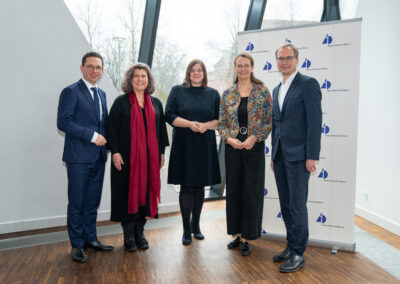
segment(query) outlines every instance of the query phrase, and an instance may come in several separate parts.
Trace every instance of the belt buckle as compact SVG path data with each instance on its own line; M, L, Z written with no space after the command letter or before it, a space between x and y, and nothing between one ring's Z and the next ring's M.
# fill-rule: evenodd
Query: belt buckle
M240 134L244 135L248 133L248 131L247 127L240 127L239 130Z

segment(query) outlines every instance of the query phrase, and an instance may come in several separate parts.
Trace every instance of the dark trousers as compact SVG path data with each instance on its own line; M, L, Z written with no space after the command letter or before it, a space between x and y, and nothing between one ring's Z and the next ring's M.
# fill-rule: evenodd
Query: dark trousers
M277 153L273 163L274 167L274 171L279 197L282 216L284 221L287 233L287 242L292 254L303 255L307 244L309 235L308 226L308 213L307 209L308 185L310 174L307 170L305 164L305 160L297 161L289 161L284 158L280 145L278 145Z
M226 203L227 231L229 235L240 234L244 238L251 240L257 239L261 236L262 218L264 199L265 165L265 146L264 142L257 142L251 150L241 149L243 150L236 150L226 143L225 154L226 176Z
M68 189L68 198L67 221L68 233L72 247L82 247L85 242L92 242L97 240L96 223L97 215L97 211L100 203L104 176L105 162L100 159L96 162L90 163L67 163Z

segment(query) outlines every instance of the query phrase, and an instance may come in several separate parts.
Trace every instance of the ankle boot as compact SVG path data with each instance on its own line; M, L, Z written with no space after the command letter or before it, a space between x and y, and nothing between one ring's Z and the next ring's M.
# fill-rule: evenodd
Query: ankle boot
M137 247L140 249L148 249L149 247L148 241L146 239L144 235L144 224L146 223L146 219L142 220L140 220L134 223L134 235Z
M132 222L124 222L120 225L122 225L124 238L124 246L125 250L132 252L136 251L138 249L137 248L134 235L134 223Z
M184 218L186 219L183 219L183 231L182 243L183 245L187 245L191 244L192 240L191 235L191 231L189 218Z
M196 239L200 240L204 239L204 235L201 233L199 223L200 219L199 216L193 214L192 217L191 225L192 231L193 234Z

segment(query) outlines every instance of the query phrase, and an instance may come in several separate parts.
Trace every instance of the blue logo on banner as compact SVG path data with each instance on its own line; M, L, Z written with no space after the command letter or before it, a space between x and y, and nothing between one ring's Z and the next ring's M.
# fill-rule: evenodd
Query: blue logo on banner
M267 61L265 64L264 68L263 69L263 70L267 70L267 71L271 70L272 66L272 64L271 63Z
M246 48L246 51L250 52L248 51L253 51L254 47L254 43L253 45L250 41Z
M267 233L266 230L262 228L261 230L261 234L264 235L268 234Z
M321 213L317 219L317 221L315 222L323 224L326 222L326 216L322 214L322 211Z
M268 146L266 146L265 149L265 154L268 154L269 152L270 151Z
M281 211L280 211L277 216L277 218L282 218L282 215Z
M322 83L321 89L329 89L331 86L331 82L326 79L325 80L323 84Z
M331 37L328 33L324 39L322 44L329 44L327 45L331 44L333 39L332 40L332 35Z
M303 63L301 67L302 68L307 68L308 69L311 65L311 61L306 58Z
M267 196L268 195L268 191L267 188L264 188L264 196Z
M322 128L321 133L326 134L328 134L330 130L329 126L325 124L323 124Z
M285 39L285 43L291 43L291 40L287 38Z
M318 176L318 178L321 178L326 179L328 176L328 172L324 169L323 168Z

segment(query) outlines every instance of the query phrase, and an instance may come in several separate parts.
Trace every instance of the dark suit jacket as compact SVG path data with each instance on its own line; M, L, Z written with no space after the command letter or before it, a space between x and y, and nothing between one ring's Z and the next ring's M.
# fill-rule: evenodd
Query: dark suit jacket
M63 89L60 96L58 109L57 124L58 128L65 133L65 141L63 157L63 161L67 163L84 163L93 162L97 160L99 156L99 150L105 162L106 160L106 146L99 147L92 143L91 140L95 131L105 137L105 128L108 111L107 112L106 93L99 88L99 95L101 99L102 107L102 118L100 121L96 116L94 101L86 85L82 79L77 82Z
M315 160L319 160L322 120L321 100L322 96L319 84L314 78L298 73L293 80L291 85L286 95L282 107L281 111L279 107L278 98L279 89L281 84L274 88L273 93L273 107L272 130L272 161L275 157L279 144L285 158L290 161L297 161L309 159Z

